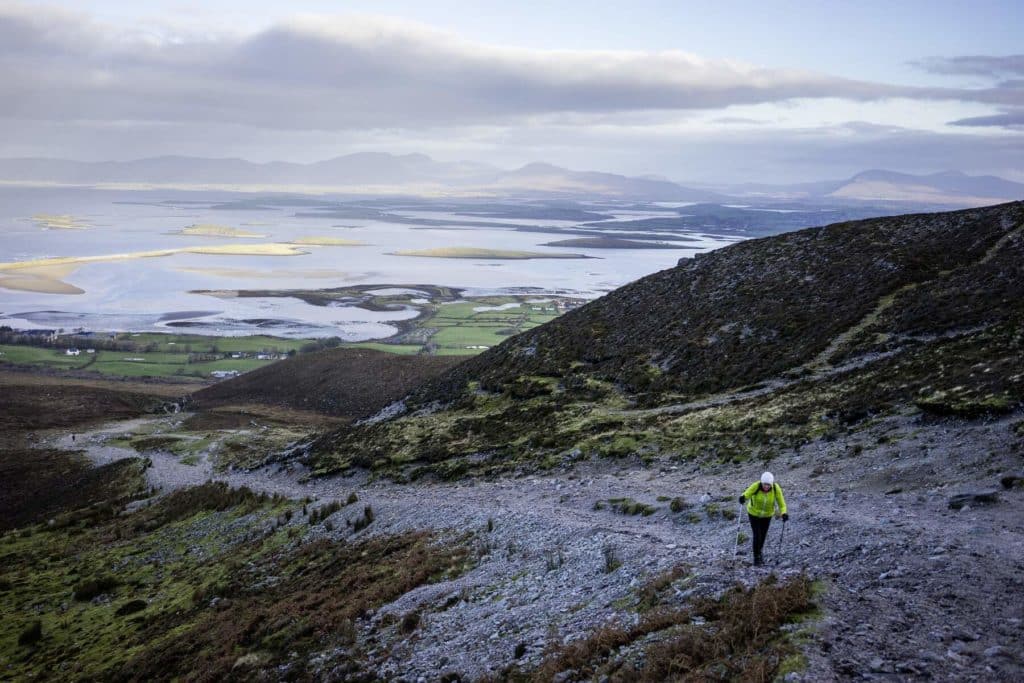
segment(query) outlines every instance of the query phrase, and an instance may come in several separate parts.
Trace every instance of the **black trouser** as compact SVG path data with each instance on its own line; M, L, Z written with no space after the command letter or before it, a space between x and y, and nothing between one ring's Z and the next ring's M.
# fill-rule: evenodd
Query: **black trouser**
M761 562L763 547L765 543L772 517L757 517L748 513L748 516L752 531L752 536L753 550L755 562Z

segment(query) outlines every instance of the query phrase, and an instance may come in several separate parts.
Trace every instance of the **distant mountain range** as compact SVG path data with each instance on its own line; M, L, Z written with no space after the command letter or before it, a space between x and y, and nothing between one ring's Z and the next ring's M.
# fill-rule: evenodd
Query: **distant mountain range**
M214 159L168 156L124 162L86 162L36 158L0 160L0 181L63 183L81 185L131 184L187 187L217 185L246 186L300 190L314 188L320 191L342 191L350 193L423 195L457 193L472 195L575 197L583 196L658 201L720 201L725 197L714 191L691 189L663 179L637 178L607 173L575 171L543 163L533 163L511 171L473 162L439 162L423 154L394 155L383 153L359 153L308 164L282 162L254 163L239 159Z
M236 189L283 190L405 195L460 194L464 195L593 198L658 201L721 202L739 198L796 199L835 202L908 202L952 206L979 206L1024 198L1024 185L993 176L970 176L953 170L924 176L869 169L848 179L787 185L743 184L722 188L694 188L656 177L634 177L591 171L577 171L537 162L510 171L477 162L440 162L422 154L357 153L308 164L285 162L254 163L240 159L214 159L179 156L167 156L122 162L85 162L55 159L26 158L0 160L0 181L27 183L56 183L93 186L126 185L195 188L207 186L229 186Z
M828 199L878 202L883 201L908 202L957 206L982 206L1024 199L1024 185L994 176L971 176L954 170L925 175L915 175L882 170L868 170L844 180L785 185L746 184L729 187L727 192L743 196L798 199Z

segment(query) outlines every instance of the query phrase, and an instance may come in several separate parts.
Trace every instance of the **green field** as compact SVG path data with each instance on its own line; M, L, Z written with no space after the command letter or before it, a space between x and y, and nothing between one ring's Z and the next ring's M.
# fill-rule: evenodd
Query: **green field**
M435 315L421 322L421 326L439 329L430 339L440 354L466 354L478 352L480 346L490 347L499 344L511 336L532 328L558 317L557 309L550 303L536 304L527 303L523 297L483 297L468 301L461 301L438 306ZM499 310L478 311L473 309L485 307L496 307L511 304L520 304Z
M98 349L95 354L85 354L89 340L68 338L59 349L17 345L0 345L0 364L6 363L68 370L83 369L113 376L138 377L186 377L209 378L214 371L232 370L246 372L274 362L269 360L220 358L216 360L188 363L189 354L278 353L296 352L316 341L312 339L285 339L262 335L239 337L214 337L194 334L120 333L114 338L119 342L131 342L137 349L133 351L114 351ZM561 313L553 303L528 303L528 296L489 296L443 303L415 304L423 309L423 314L392 343L367 341L341 345L348 348L363 348L404 355L427 352L442 355L473 355L501 343L510 337L556 318ZM410 304L407 296L379 296L372 303L383 308ZM84 350L80 356L66 356L63 348L75 345ZM473 310L477 308L509 306L498 310ZM97 337L97 346L108 340Z
M404 344L391 344L376 342L357 342L343 345L346 348L362 348L369 349L402 355L413 355L422 351L423 347L418 345Z
M248 359L223 359L206 362L189 363L187 353L112 351L98 351L94 354L83 353L79 356L67 356L62 349L55 349L13 345L0 345L0 363L31 365L61 369L83 369L113 376L140 377L156 377L179 376L206 378L215 370L234 370L245 372L268 364L275 361Z
M6 363L40 365L66 369L81 367L89 363L92 357L85 354L78 356L66 356L63 350L14 345L0 345L0 362Z
M125 333L118 335L118 339L128 340L141 345L153 343L157 345L156 352L184 353L188 351L199 353L209 352L215 348L220 352L252 352L267 351L283 353L293 350L297 351L304 345L310 343L311 339L286 339L268 336L216 337L200 335L167 334L155 333Z

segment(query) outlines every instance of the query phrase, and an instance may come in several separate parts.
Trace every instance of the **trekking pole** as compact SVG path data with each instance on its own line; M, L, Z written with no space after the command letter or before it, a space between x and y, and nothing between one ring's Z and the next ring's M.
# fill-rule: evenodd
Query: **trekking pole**
M781 557L781 553L785 532L787 522L784 519L782 525L782 530L777 547L777 552L774 564L778 564Z
M734 547L731 561L733 565L733 571L735 571L736 563L736 557L738 549L743 509L743 505L740 503L740 514L737 515L737 523L734 535Z

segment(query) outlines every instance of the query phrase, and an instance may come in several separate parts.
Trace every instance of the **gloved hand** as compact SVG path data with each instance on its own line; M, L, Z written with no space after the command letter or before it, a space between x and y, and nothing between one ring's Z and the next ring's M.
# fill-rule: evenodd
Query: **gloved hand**
M745 503L746 501L746 499L744 495L741 495L739 498L739 502L741 505Z
M784 513L783 515L782 513L782 519L784 522L788 521L789 517L788 513Z

